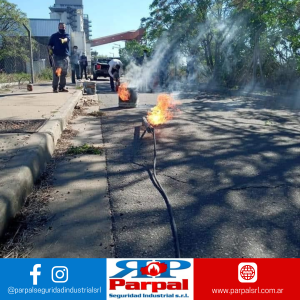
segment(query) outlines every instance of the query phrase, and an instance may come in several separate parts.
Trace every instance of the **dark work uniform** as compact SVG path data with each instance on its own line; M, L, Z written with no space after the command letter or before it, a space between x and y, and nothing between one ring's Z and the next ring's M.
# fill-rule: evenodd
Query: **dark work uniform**
M58 33L53 34L50 39L48 45L52 47L54 56L54 65L52 66L53 70L53 85L52 85L54 90L58 89L58 86L60 90L61 89L65 88L66 84L66 75L67 77L69 59L68 58L70 54L69 49L70 36L66 33L62 34L60 32L56 32ZM61 68L62 70L61 75L59 78L56 74L56 70L57 68ZM60 39L64 39L67 38L69 42L62 44L62 43Z
M83 55L80 57L80 61L81 75L81 80L83 77L83 71L85 74L85 79L87 79L87 67L88 63L87 58L85 55Z

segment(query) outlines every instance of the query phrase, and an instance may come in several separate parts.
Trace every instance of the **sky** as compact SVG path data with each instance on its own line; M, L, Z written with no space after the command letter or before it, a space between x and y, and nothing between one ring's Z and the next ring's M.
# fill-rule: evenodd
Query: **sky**
M89 18L92 22L92 38L96 38L114 34L131 30L135 30L139 28L141 18L149 16L149 7L153 0L112 0L114 1L106 0L83 0L84 8L84 14L88 14ZM26 13L28 18L50 18L49 14L50 12L49 7L55 3L55 0L7 0L10 2L18 5L18 8L25 13ZM118 42L113 44L109 44L92 48L101 55L113 56L118 56L118 50L119 46L124 47L124 42Z

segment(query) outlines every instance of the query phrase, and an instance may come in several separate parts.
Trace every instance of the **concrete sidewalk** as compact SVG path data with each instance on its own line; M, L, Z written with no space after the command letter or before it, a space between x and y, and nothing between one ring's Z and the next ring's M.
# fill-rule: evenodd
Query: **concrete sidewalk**
M32 92L28 92L24 87L20 89L16 87L9 88L0 93L0 120L21 120L44 119L48 119L54 115L58 110L74 93L78 93L74 86L69 87L69 93L63 93L53 94L51 83L43 83L45 84L34 85Z
M106 165L104 150L101 155L90 154L66 155L57 160L53 174L54 179L50 189L48 190L49 198L47 205L47 222L41 227L41 231L32 238L27 241L26 248L29 253L28 258L108 258L114 256L114 242L112 236L112 226L108 193ZM88 107L84 107L84 113L79 115L70 122L68 129L77 133L68 140L63 138L57 146L58 149L68 142L75 147L87 144L97 147L103 148L103 143L100 118L87 115L90 113L99 110L97 96L88 96L89 100L93 99L95 104Z
M35 84L32 92L16 87L0 91L0 236L2 235L8 222L19 210L22 206L23 201L30 192L35 181L51 156L54 150L56 143L59 138L81 95L81 90L76 90L75 87L69 87L69 93L64 93L52 94L51 82L38 85Z

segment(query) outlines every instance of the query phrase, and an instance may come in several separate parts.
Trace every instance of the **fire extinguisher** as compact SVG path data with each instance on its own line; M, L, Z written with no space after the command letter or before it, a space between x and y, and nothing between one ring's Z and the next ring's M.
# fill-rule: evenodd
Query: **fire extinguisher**
M120 80L116 80L116 91L117 93L120 85Z

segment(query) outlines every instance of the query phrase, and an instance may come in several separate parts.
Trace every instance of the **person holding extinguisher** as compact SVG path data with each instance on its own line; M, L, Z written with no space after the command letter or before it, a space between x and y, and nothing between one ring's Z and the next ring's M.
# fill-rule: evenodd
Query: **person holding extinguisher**
M108 71L110 78L111 91L115 92L116 91L115 89L114 80L115 80L119 79L120 75L120 69L122 72L122 66L123 66L122 62L118 59L113 59L111 60L110 60L108 64L109 64L109 69Z
M54 93L61 92L68 92L68 89L66 89L66 78L68 70L69 58L70 54L69 50L70 36L66 32L66 26L64 22L60 22L58 26L58 32L52 35L50 38L48 45L49 57L50 55L53 71L53 80L52 85Z

